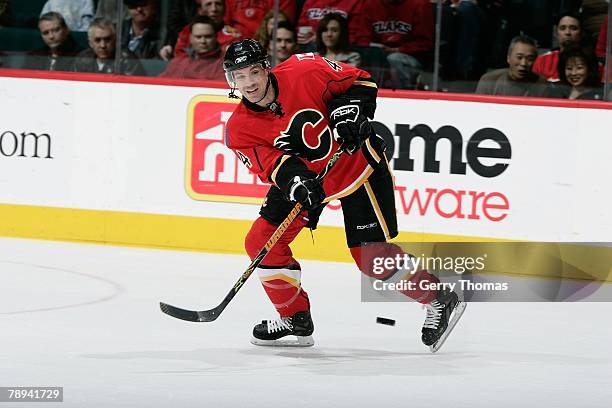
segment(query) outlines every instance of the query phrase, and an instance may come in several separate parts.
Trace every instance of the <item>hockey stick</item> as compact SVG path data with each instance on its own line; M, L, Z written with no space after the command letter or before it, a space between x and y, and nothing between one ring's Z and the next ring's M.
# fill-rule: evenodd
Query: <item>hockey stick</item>
M188 321L197 322L210 322L216 320L260 263L268 253L275 245L290 225L300 213L302 208L302 203L297 203L256 256L220 304L213 309L201 311L193 311L180 308L161 302L160 305L162 312L176 318ZM316 178L322 180L345 150L339 148L332 156L327 163L324 169Z

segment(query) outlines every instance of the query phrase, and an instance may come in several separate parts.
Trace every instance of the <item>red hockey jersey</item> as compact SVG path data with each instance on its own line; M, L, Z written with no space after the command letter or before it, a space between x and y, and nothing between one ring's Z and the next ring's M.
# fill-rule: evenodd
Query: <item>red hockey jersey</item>
M390 47L399 47L399 52L410 54L432 50L434 41L434 22L432 6L428 0L405 0L401 1L379 0L368 0L364 10L365 25L369 32L369 42L383 44Z
M277 102L281 104L284 115L280 116L265 108L255 110L246 106L244 100L238 106L228 121L226 128L226 145L235 152L241 161L264 182L276 183L276 172L291 155L299 157L311 171L319 173L324 169L328 160L339 147L329 127L327 105L330 100L345 93L353 86L376 87L369 74L352 66L328 60L310 53L295 55L273 69L272 74L273 86L278 89ZM350 194L362 184L373 170L366 157L380 162L380 156L367 139L364 149L350 156L343 155L324 179L323 186L329 201Z
M329 13L337 13L348 19L349 27L349 40L351 44L358 45L368 45L368 33L364 26L363 15L363 5L365 2L357 0L306 0L303 6L298 23L298 27L311 27L312 32L316 33L318 25L323 17Z
M226 10L224 21L239 31L244 38L252 38L259 27L266 13L274 8L274 0L225 0ZM293 22L295 17L296 11L296 4L295 0L280 0L280 9L286 13Z

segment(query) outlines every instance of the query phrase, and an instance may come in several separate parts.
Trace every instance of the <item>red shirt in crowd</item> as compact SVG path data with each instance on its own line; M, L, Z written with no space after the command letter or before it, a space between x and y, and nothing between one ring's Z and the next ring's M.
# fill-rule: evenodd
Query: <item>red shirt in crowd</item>
M432 5L428 0L405 0L401 1L379 0L367 0L364 10L365 25L368 31L370 43L378 43L395 48L399 48L399 52L411 54L433 50L434 40L434 21Z
M363 6L366 1L352 0L306 0L303 6L298 23L298 27L311 27L312 32L316 33L320 21L327 13L337 13L348 19L349 29L349 40L351 44L360 45L368 45L368 34L363 22Z
M554 50L538 56L535 61L532 70L537 74L543 77L550 82L555 82L559 81L557 66L559 61L560 50Z
M224 20L230 25L240 32L246 38L252 38L255 34L261 23L266 13L274 8L274 0L225 0L226 12ZM296 0L280 0L280 10L284 11L289 17L293 21L296 11Z
M167 77L212 80L225 80L225 75L223 69L223 54L219 48L203 55L196 59L191 56L186 54L180 57L176 57L172 59L164 71L160 75L160 77Z

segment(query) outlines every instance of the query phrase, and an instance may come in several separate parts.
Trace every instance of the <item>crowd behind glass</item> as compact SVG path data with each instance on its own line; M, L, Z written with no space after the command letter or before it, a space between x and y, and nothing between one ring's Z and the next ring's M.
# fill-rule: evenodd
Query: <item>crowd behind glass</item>
M80 72L214 80L224 80L221 61L228 44L243 38L254 38L268 49L275 65L281 63L295 53L314 52L329 59L357 66L370 72L382 88L410 89L512 96L528 96L573 99L604 100L612 74L606 68L610 0L276 0L279 7L275 12L273 0L0 0L0 68Z

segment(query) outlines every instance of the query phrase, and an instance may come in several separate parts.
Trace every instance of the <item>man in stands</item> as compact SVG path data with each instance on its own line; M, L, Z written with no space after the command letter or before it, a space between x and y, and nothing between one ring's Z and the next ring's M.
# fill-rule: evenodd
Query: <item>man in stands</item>
M225 9L225 0L201 0L196 14L203 16L208 16L214 21L217 26L217 40L223 50L232 42L241 40L241 35L238 30L224 23ZM188 24L180 33L174 49L174 56L178 57L186 55L185 50L190 47L190 25Z
M580 46L583 36L581 19L575 14L565 13L560 16L556 26L556 35L559 49L550 51L542 55L538 56L533 66L533 71L537 74L543 77L548 81L553 82L559 81L557 66L559 61L559 54L566 49Z
M158 0L122 0L129 10L130 18L124 21L123 25L122 42L122 49L128 50L137 56L142 59L149 59L158 58L158 53L161 46L161 41L159 33L158 10Z
M121 51L121 54L118 72L115 66L115 54L116 32L113 23L109 20L103 19L95 19L91 24L88 31L88 39L90 48L78 54L74 65L73 70L77 72L104 73L119 73L126 75L144 75L144 70L138 58L132 53L128 51Z
M27 54L23 69L47 70L52 71L71 71L74 62L74 58L81 48L70 34L70 31L62 15L56 12L49 12L40 16L38 25L45 48Z
M511 96L542 96L545 91L545 80L532 71L533 65L537 55L537 45L534 39L524 35L513 38L508 49L507 58L508 68L494 70L483 75L480 80L477 87L476 93L483 94Z
M278 23L277 27L276 46L276 55L277 63L281 63L285 61L294 54L297 52L296 32L294 26L288 21L283 21ZM268 46L268 52L271 53L273 49L272 44L272 38L270 38L270 42Z
M186 54L173 59L160 76L165 77L217 80L224 80L224 75L222 64L222 54L220 45L217 39L217 27L214 21L208 16L196 16L190 25L190 48L186 48Z

